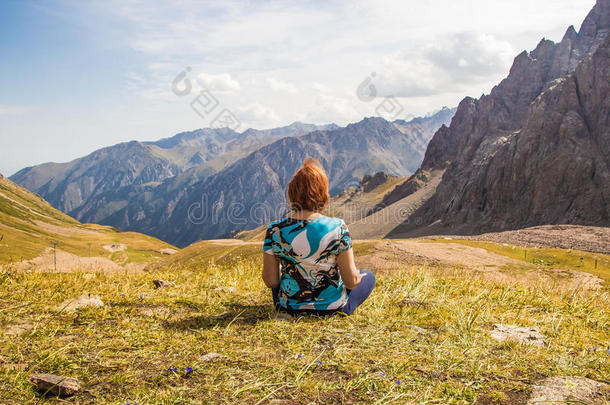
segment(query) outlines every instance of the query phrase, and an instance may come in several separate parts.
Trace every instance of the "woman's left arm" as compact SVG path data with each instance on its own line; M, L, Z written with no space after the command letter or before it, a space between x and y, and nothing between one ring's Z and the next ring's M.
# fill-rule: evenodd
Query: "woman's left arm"
M273 254L263 253L263 270L262 277L264 282L267 287L272 288L278 287L280 283L279 268L279 262L277 258Z

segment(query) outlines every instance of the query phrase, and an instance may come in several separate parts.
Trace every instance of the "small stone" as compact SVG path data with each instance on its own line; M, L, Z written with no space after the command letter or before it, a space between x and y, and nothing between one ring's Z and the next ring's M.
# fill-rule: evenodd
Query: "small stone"
M544 405L576 403L583 404L604 404L609 398L609 388L608 384L598 382L584 377L561 376L546 378L533 385L532 390L527 405Z
M35 374L30 377L30 379L36 386L37 390L43 394L58 396L70 396L80 391L80 384L77 380L73 378L48 374Z
M176 287L176 284L173 282L162 280L153 280L153 284L154 284L156 288L165 288Z
M228 311L226 311L212 317L212 319L217 320L223 320L228 319L233 317L233 313Z
M221 354L212 352L204 355L199 359L199 361L204 362L212 362L216 360L219 360L225 357Z
M95 295L88 294L84 294L80 296L80 297L64 301L58 308L58 310L73 311L81 308L90 307L98 308L104 306L103 302L99 296Z
M406 327L420 334L428 334L431 333L427 330L418 326L414 325L406 325Z
M283 312L279 312L275 315L275 319L283 321L288 321L290 322L294 320L295 318L291 315L287 313Z
M422 309L430 307L430 303L425 301L421 300L407 298L402 300L398 303L399 307L421 308L423 308Z
M512 325L494 324L493 329L490 333L491 337L499 341L505 341L510 340L517 341L521 343L543 346L545 337L537 328L528 328Z
M3 331L4 334L9 335L17 336L30 331L34 328L34 324L30 323L32 322L28 322L22 321L24 322L20 322L6 326L6 327Z
M230 293L231 294L235 293L238 291L233 287L216 287L218 288L214 288L214 291Z
M174 254L178 252L177 250L169 248L163 248L165 249L160 249L156 251L164 255L170 255Z

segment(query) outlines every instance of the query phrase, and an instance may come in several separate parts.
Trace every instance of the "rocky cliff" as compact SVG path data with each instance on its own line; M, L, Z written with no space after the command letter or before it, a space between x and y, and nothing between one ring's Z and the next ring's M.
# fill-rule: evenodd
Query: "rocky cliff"
M450 126L441 128L431 141L422 164L422 170L448 167L433 197L405 223L391 232L391 236L438 232L467 233L518 228L542 224L572 223L610 226L610 132L609 59L610 0L599 0L577 33L571 26L559 44L543 39L532 53L524 52L516 57L508 77L492 90L491 94L478 99L466 98L460 104Z

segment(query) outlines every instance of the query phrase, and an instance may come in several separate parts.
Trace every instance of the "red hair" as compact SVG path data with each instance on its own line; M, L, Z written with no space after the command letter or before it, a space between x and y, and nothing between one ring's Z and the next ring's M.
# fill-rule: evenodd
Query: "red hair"
M328 190L329 186L328 178L324 170L317 159L311 158L306 158L301 168L297 170L287 186L287 192L290 203L291 209L295 211L303 210L316 211L322 211L328 202L330 198Z

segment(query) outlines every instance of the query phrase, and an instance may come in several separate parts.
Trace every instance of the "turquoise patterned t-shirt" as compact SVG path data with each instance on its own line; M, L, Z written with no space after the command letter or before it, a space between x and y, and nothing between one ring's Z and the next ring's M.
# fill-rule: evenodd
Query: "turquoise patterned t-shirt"
M347 299L347 293L339 272L336 259L340 253L349 249L352 245L348 229L342 218L324 217L305 220L300 220L287 217L273 222L268 226L263 247L263 252L275 255L280 262L281 270L279 300L282 307L294 310L308 309L315 310L334 310L342 308L345 304Z

